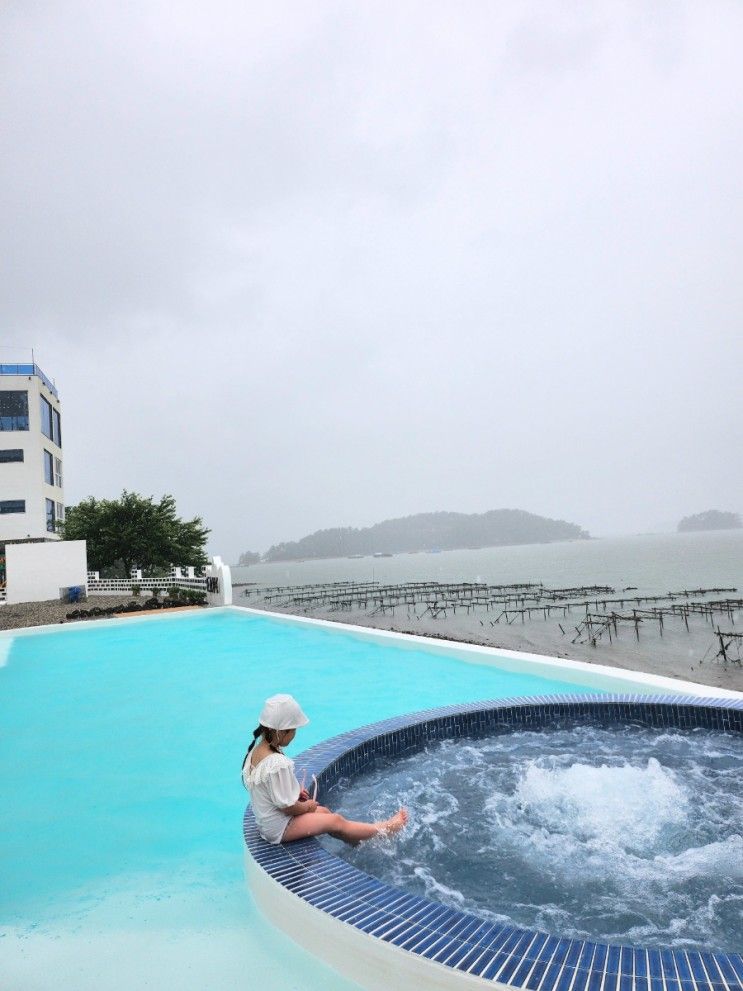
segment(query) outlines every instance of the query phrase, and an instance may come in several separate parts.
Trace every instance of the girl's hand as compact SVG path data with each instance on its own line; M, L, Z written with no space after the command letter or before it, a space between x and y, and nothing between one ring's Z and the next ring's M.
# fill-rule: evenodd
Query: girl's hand
M310 799L305 802L306 807L305 812L308 813L316 812L318 809L318 804L315 800Z
M302 787L300 790L298 801L308 801L310 798L310 793L306 788Z

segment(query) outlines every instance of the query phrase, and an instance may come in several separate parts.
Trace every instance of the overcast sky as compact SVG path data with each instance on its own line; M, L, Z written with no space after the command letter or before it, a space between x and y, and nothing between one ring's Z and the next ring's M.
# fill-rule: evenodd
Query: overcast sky
M66 499L173 492L182 515L200 514L212 529L211 550L228 558L327 526L366 524L419 511L518 508L579 523L596 535L670 528L682 515L710 508L743 510L743 346L741 342L743 7L739 2L342 2L78 3L17 1L2 4L0 36L2 304L0 335L3 361L33 346L40 365L57 383L63 405Z

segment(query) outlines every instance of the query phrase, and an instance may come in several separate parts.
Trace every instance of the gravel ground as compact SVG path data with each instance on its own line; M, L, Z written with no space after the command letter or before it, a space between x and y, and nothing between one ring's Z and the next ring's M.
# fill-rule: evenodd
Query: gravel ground
M0 630L16 629L51 624L70 622L66 618L67 613L77 608L90 609L94 606L104 608L126 604L132 601L138 601L129 596L96 596L89 596L88 601L75 605L55 600L18 604L6 604L0 607ZM91 620L80 620L76 622L91 622ZM104 619L109 617L99 617ZM144 601L141 597L140 602Z

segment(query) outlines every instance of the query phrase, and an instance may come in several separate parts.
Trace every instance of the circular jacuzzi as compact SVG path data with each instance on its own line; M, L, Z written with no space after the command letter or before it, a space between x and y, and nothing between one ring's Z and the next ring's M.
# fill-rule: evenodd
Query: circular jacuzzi
M374 724L327 741L297 757L297 766L317 775L323 800L350 818L368 818L389 811L398 799L411 807L411 825L401 839L368 843L348 850L332 840L307 840L275 848L259 839L249 807L244 825L250 881L257 897L274 921L307 947L367 988L472 986L484 982L543 991L743 991L743 838L741 771L743 702L725 699L601 695L521 699L447 707Z

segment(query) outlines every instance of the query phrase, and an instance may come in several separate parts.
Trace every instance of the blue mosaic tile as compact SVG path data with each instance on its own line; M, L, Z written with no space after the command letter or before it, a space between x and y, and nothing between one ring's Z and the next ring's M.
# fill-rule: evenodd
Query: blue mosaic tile
M500 980L500 973L511 958L512 954L500 951L493 954L490 959L486 967L479 972L479 976L486 980ZM470 973L475 973L474 969Z
M679 979L682 983L693 983L692 973L685 953L683 952L673 952L674 963Z
M710 991L711 986L708 976L699 952L693 951L687 951L685 955L687 959L695 983L699 991Z
M562 972L567 967L567 957L570 944L568 940L560 940L557 948L547 968L544 978L544 983L545 987L554 988L557 984ZM569 971L572 968L568 967Z
M713 954L708 952L701 952L700 956L702 960L710 982L713 986L716 984L724 984L721 971L716 962Z
M623 975L634 975L634 956L632 948L627 946L622 946L620 949L621 953L620 960L620 973Z
M262 870L306 902L369 935L472 976L537 991L743 991L743 959L739 953L727 954L666 949L656 950L567 939L487 921L390 887L340 860L313 839L277 846L266 844L258 834L250 806L244 816L243 830L247 848ZM318 781L322 791L371 769L379 758L417 752L434 740L505 733L521 727L537 728L591 722L609 726L624 723L657 727L710 728L743 733L743 700L635 695L623 696L542 696L448 706L398 717L342 734L308 750L297 759Z
M513 949L508 959L497 975L497 979L503 983L508 984L517 971L522 965L531 943L537 938L537 934L529 931L522 931L522 935L520 939ZM528 967L532 966L527 960Z
M499 953L491 948L487 948L483 952L467 969L467 973L473 976L482 976L489 971L492 963Z
M738 953L731 953L726 955L729 964L736 974L740 986L743 987L743 956Z
M553 985L554 991L569 991L573 986L575 978L575 970L571 968L564 968L558 976L556 984Z
M742 986L741 975L740 969L736 970L734 963L733 955L725 954L717 954L715 957L715 962L725 982L732 988L737 988Z
M574 977L572 985L572 991L587 991L588 985L592 972L590 969L575 969L574 973Z
M446 927L446 938L453 939L462 944L468 949L473 945L469 941L469 937L475 933L480 928L481 924L480 920L475 916L464 915L461 921L450 928ZM436 959L442 959L445 955L443 951Z
M615 974L619 973L620 966L621 946L609 946L606 961L606 965L605 970L607 974Z
M604 978L603 972L599 969L597 970L592 970L589 979L587 987L587 991L601 991Z
M395 924L397 920L395 916L383 910L370 911L367 906L365 915L362 919L356 922L355 926L363 932L368 933L375 929L382 927L383 929L388 926L391 927Z

